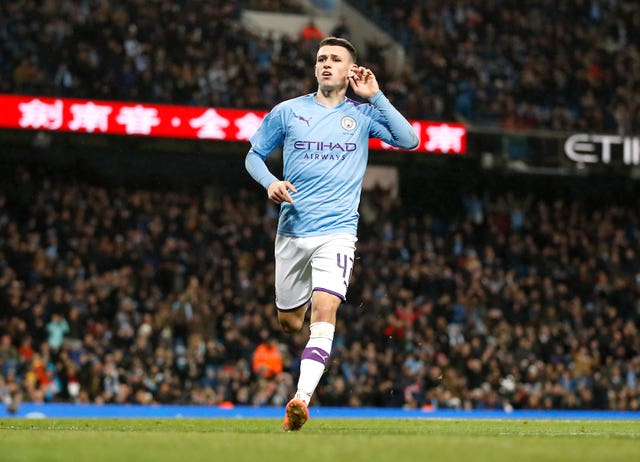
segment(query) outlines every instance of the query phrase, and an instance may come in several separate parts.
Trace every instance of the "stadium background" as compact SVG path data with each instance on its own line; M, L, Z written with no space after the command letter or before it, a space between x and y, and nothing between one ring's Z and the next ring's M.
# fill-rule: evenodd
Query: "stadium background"
M424 409L639 409L640 347L638 330L638 173L633 155L626 157L621 148L634 149L638 134L637 12L631 2L523 2L532 7L523 14L522 2L369 2L369 18L387 22L367 24L357 13L363 2L191 2L191 8L178 9L179 2L101 2L63 1L2 2L0 18L2 93L260 109L313 87L305 60L314 48L314 38L302 38L310 16L328 33L346 17L344 33L360 46L363 62L375 66L385 92L411 119L464 122L469 134L466 155L373 152L371 163L396 179L397 195L373 186L363 194L359 255L348 302L341 308L335 353L317 394L316 405ZM272 305L272 237L276 213L244 170L243 159L249 144L24 130L1 130L0 213L0 393L10 409L22 402L48 402L281 406L291 397L304 333L289 339L278 332ZM608 163L601 140L591 143L597 158L579 162L567 155L566 140L573 134L617 137ZM252 29L264 10L296 10L285 29L299 31L279 40ZM283 371L261 372L252 368L256 347L276 340ZM173 16L188 26L159 38L151 20ZM539 25L542 8L553 10L554 28ZM553 62L544 62L550 41L557 47ZM574 29L559 25L569 14Z

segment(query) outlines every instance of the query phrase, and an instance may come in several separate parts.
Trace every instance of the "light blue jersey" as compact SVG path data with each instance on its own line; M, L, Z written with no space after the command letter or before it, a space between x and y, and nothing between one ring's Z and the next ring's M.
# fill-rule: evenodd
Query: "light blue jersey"
M418 140L411 126L382 93L378 92L370 100L370 104L361 104L348 99L335 107L329 108L317 102L313 93L280 103L266 116L261 126L251 139L252 147L247 156L246 167L252 177L266 188L277 178L268 171L264 161L274 150L283 145L283 178L293 184L297 191L291 193L294 203L282 202L277 233L287 236L302 237L323 235L343 232L356 235L359 215L358 210L363 179L368 160L368 138L378 138L389 144L400 148L411 149L417 146Z

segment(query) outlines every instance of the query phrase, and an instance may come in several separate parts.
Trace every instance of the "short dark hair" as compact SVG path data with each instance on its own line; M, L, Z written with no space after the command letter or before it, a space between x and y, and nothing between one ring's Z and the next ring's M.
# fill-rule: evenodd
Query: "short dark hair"
M325 38L321 40L319 44L319 48L325 46L340 46L348 50L354 62L356 62L357 58L357 54L356 49L353 44L349 41L343 38L331 36Z

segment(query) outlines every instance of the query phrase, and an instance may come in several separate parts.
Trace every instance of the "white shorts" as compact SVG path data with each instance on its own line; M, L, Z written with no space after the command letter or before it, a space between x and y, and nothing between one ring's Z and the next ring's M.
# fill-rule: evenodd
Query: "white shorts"
M302 306L310 300L313 292L317 290L327 292L345 300L354 260L356 237L346 233L300 238L284 236L277 234L275 240L275 288L276 298L275 302L278 309L284 311L295 309Z

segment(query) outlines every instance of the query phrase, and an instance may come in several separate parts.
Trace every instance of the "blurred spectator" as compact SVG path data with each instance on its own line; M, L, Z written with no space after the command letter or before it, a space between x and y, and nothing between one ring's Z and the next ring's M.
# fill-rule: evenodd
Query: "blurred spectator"
M305 41L320 41L324 36L323 32L313 19L309 19L309 20L301 30L301 38Z
M338 22L331 31L330 35L333 36L343 38L351 41L352 39L351 29L347 17L344 15L340 15Z
M10 335L4 334L0 338L0 364L2 367L2 372L5 374L11 371L15 371L19 364L19 356L18 351L12 343Z
M253 351L252 370L258 376L263 377L268 379L272 379L283 371L283 358L278 343L273 337L269 337L270 333L265 329L259 333L262 340Z
M61 314L57 312L53 312L50 322L48 323L46 327L48 334L48 342L50 347L54 350L58 350L62 344L64 340L65 335L69 332L69 326L67 322Z

